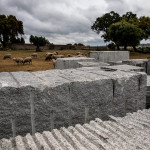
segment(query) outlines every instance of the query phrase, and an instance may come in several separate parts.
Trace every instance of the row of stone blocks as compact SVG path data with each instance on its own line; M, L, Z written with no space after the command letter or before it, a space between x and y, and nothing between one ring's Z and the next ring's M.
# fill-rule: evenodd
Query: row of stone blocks
M57 69L67 69L71 68L88 67L101 66L105 66L110 67L114 65L130 65L122 68L122 70L145 71L149 76L150 74L150 60L148 59L129 59L129 52L127 51L91 51L90 54L90 58L81 57L75 58L76 57L66 58L61 58L57 59L55 67ZM135 67L136 66L138 67Z
M90 57L93 58L95 58L96 61L107 63L108 62L115 62L119 61L128 60L129 58L129 51L91 51L90 53Z
M142 150L140 149L149 150L150 148L150 110L146 110L139 111L135 113L131 114L130 113L126 116L122 118L117 117L109 116L110 121L102 121L101 119L97 118L89 123L82 125L78 124L74 126L76 127L71 126L67 128L61 126L60 130L55 129L51 132L45 131L42 133L36 133L32 137L29 133L25 137L19 136L9 139L0 139L0 150L44 150L72 150Z
M55 66L56 69L62 69L77 68L85 66L103 66L108 65L107 62L111 62L111 61L115 62L119 61L128 60L129 58L129 52L127 51L91 51L90 54L90 58L82 57L75 57L65 58L61 58L57 59Z
M71 112L72 122L73 125L80 123L84 123L84 115L85 107L89 107L89 119L92 120L97 117L103 119L107 119L109 115L120 116L124 116L128 112L133 112L145 108L146 102L146 73L140 73L121 71L104 71L97 67L89 67L87 68L72 69L60 70L53 70L33 72L12 72L10 73L6 72L0 73L0 138L12 136L10 119L14 117L16 118L17 134L23 135L26 133L31 132L30 111L30 103L31 105L30 96L34 97L35 113L36 131L39 132L46 130L50 130L50 112L53 111L55 115L55 128L58 128L62 126L69 126L70 111Z

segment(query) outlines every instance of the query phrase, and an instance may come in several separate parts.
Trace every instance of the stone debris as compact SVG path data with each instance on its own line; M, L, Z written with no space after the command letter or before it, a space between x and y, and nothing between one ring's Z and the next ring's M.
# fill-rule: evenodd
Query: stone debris
M142 110L132 113L128 113L125 117L119 117L109 116L109 121L103 121L97 117L94 121L81 125L76 123L75 127L71 126L67 128L63 127L59 129L54 129L50 132L51 131L45 131L42 133L36 133L33 136L28 133L25 137L20 136L14 137L16 138L4 139L4 138L0 140L0 150L55 150L111 150L149 150L150 148L150 109L146 109Z

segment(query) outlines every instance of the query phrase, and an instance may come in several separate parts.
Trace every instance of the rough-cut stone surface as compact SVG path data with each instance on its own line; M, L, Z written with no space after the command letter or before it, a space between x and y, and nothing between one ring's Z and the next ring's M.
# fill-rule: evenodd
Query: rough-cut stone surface
M103 66L109 66L109 64L108 63L100 62L78 62L79 67L90 67Z
M96 60L96 61L107 62L105 63L112 61L114 62L119 61L128 60L129 58L129 51L91 51L90 53L90 57L93 58L97 59Z
M142 67L133 66L129 65L117 65L113 66L105 66L101 67L101 69L106 70L115 70L128 71L133 71L140 72L144 72L144 68Z
M148 59L128 59L130 60L125 60L121 62L124 64L135 66L143 67L145 72L147 73L148 67L147 65Z
M146 74L142 73L118 71L106 71L100 70L100 67L89 67L85 68L74 69L58 70L53 70L33 72L22 72L0 73L0 137L11 136L11 124L10 119L15 116L16 118L17 134L23 135L25 133L31 132L30 113L30 97L34 98L35 109L35 113L36 131L39 132L46 130L50 130L50 113L53 109L54 113L54 117L55 127L58 128L62 126L69 126L69 120L71 114L72 116L72 124L80 123L84 123L84 117L85 107L89 107L90 110L89 115L89 119L91 120L97 117L103 119L107 119L110 114L117 116L124 116L128 112L132 112L141 109L145 108L146 98Z
M147 87L146 100L146 104L147 108L150 108L150 75L148 75L147 78Z
M113 65L122 65L122 61L115 61L117 62L113 61L109 61L111 62L106 62L112 66Z
M146 69L145 70L147 71L145 71L149 76L150 74L150 57L147 61L146 65Z
M126 73L128 72L124 71L107 71L99 70L99 69L95 67L91 68L86 67L84 68L79 68L78 70L86 71L87 72L94 73L101 76L106 76L111 78L113 82L113 97L112 108L114 109L111 113L112 115L117 116L119 115L117 114L122 114L122 116L125 115L126 112L132 112L133 108L135 112L137 110L138 110L142 108L145 108L145 102L141 101L143 99L143 95L145 100L146 91L146 87L143 85L147 83L147 78L143 77L145 76L145 73L137 73L138 77L138 79L134 76L132 76L135 73L133 72L129 72L131 73L132 83L128 79L129 76ZM135 92L138 90L141 91L142 94L138 93L140 92ZM135 84L136 82L137 86L135 87L134 83ZM128 93L132 92L131 93L131 94Z
M35 150L62 150L142 150L140 149L146 150L150 150L150 109L144 110L136 112L132 113L134 114L128 113L126 117L121 118L119 117L109 116L109 121L103 121L97 117L95 120L90 122L83 125L78 124L74 126L76 127L71 126L67 128L63 127L58 130L53 128L52 132L48 131L44 131L43 133L36 133L33 137L28 133L25 137L20 136L14 137L16 138L4 139L4 138L0 140L0 149L3 150L30 150L28 149Z
M71 57L67 58L59 58L56 60L55 67L57 69L65 69L76 68L80 67L78 63L79 62L93 62L96 60L94 58L80 57Z

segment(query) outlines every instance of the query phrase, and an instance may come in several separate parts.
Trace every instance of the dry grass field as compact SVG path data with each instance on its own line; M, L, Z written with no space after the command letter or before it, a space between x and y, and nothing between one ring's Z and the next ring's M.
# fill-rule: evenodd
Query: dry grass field
M144 59L150 57L150 53L144 54L140 53L130 52L130 59Z
M57 51L59 55L60 54L65 56L66 58L68 54L70 54L74 55L78 52L87 53L90 51L86 50L45 50L42 52L38 52L38 58L33 58L32 60L32 64L23 64L25 65L19 64L19 65L15 62L13 60L14 57L23 57L23 58L31 56L32 53L35 53L35 50L12 50L10 51L0 51L0 72L8 72L25 71L34 71L45 70L54 69L54 67L52 61L45 61L45 56L46 52L50 52L52 53ZM8 59L4 60L3 57L6 54L11 54L11 58L13 59Z
M45 56L46 52L52 52L52 53L56 51L60 54L64 55L66 58L68 54L70 54L74 55L78 52L85 53L87 54L90 50L46 50L42 52L38 52L38 58L33 58L32 63L33 64L24 64L26 65L19 64L19 65L11 59L9 59L3 60L3 56L6 54L11 54L13 59L14 56L15 57L21 57L25 58L26 57L31 56L32 53L35 53L35 50L13 50L11 51L0 51L0 72L8 72L25 71L34 71L45 70L54 69L54 67L52 61L45 61ZM130 59L141 59L145 58L150 57L150 54L144 54L131 52L130 55Z

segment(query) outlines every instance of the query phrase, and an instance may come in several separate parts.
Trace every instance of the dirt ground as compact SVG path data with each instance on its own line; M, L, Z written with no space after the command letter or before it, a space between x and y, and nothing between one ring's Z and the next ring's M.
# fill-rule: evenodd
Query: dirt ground
M25 71L36 71L45 70L54 69L54 67L52 61L45 61L45 56L46 52L50 52L52 53L57 51L59 55L64 55L64 57L67 57L68 54L75 55L76 55L77 52L82 52L80 53L88 54L89 52L89 50L45 50L42 52L38 52L38 57L32 59L32 64L24 64L26 65L19 64L19 65L15 62L13 60L14 57L20 57L24 58L26 57L30 57L32 53L36 53L35 50L12 50L10 51L0 51L0 72L8 72ZM3 56L6 54L11 54L11 59L5 59L4 61Z

